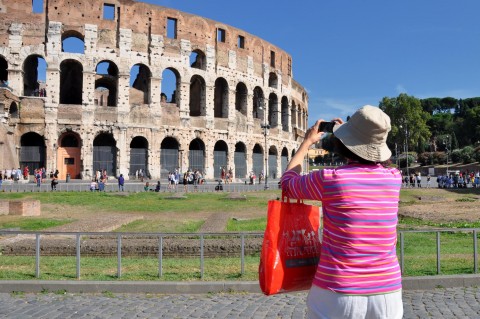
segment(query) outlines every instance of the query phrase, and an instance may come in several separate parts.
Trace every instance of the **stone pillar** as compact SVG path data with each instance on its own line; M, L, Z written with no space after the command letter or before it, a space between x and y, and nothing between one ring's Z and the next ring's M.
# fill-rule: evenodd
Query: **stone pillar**
M18 68L10 68L6 71L8 71L8 79L9 85L12 89L14 94L20 96L24 95L23 94L23 71L17 67L22 67L20 66L15 66Z
M159 130L156 128L151 128L147 138L149 142L148 155L148 165L149 169L152 179L156 179L160 180L160 148L161 138Z
M190 118L189 103L190 87L190 83L182 81L178 87L176 88L181 92L176 92L176 95L178 99L177 101L177 105L179 106L180 115L180 119L188 119Z
M118 109L118 113L128 113L130 110L129 94L130 92L130 74L128 73L121 73L119 74L118 83L118 103L117 105Z
M97 74L93 71L84 71L83 74L83 83L82 104L89 110L94 111L95 88L95 74Z
M93 141L95 137L95 132L91 131L87 131L81 136L82 140L81 156L82 162L82 180L91 180L94 174L93 169Z
M128 173L129 169L128 165L129 159L128 161L128 156L126 143L127 139L126 135L127 131L127 128L123 126L118 128L118 134L117 147L118 151L117 166L117 176L121 175L122 173L126 180L128 179Z
M150 78L151 96L151 101L150 105L152 114L157 117L157 116L161 116L161 103L160 105L161 99L161 78L159 77L152 77Z
M214 103L213 105L214 97L214 86L210 85L206 85L206 114L205 118L206 122L206 128L209 129L213 129L214 127Z

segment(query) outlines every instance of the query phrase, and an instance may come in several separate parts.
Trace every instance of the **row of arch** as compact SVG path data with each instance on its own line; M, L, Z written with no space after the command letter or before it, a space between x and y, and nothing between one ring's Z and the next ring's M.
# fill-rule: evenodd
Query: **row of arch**
M218 140L209 154L213 154L213 178L219 178L221 167L234 167L235 178L245 178L251 170L258 174L264 171L265 157L264 147L256 143L250 151L243 142L236 142L233 152L233 163L229 161L231 151L225 141ZM61 179L66 177L67 172L73 178L80 178L82 171L81 155L82 141L75 132L66 132L58 139L57 160L57 167L52 169L59 169ZM99 170L106 170L108 175L115 176L120 173L117 169L118 150L116 141L111 133L100 133L93 141L92 162L92 172ZM46 167L46 145L43 137L36 133L30 132L21 136L20 143L20 166L28 166L32 168ZM129 160L128 175L135 176L135 172L141 169L148 175L151 167L148 140L142 136L137 136L131 139L129 146ZM181 159L183 151L178 140L173 137L165 137L160 144L160 178L166 178L168 174L181 166ZM187 168L182 169L199 170L205 173L207 152L205 144L201 138L195 138L190 141L186 155L188 160ZM286 168L289 156L287 148L283 147L280 153L273 144L268 150L268 176L275 178L279 176L278 165L280 159L280 166L282 173ZM251 167L248 166L248 156L251 156Z
M234 91L235 110L241 114L247 116L247 107L249 95L252 99L251 117L266 120L270 127L276 127L281 124L283 131L289 131L289 125L306 128L306 114L298 108L294 100L290 106L287 96L278 97L276 93L272 92L266 97L262 88L258 85L250 93L245 82L238 82L233 90L226 79L222 77L218 77L213 84L213 117L218 118L228 118L233 109L229 107L230 95ZM118 103L120 70L112 60L102 60L95 66L95 95L94 104L98 106L111 107L116 107ZM79 105L83 104L83 75L84 69L82 63L74 59L66 59L60 63L60 87L59 98L60 104L68 104ZM46 63L43 57L36 55L29 55L23 63L23 96L45 96L47 92L39 79L47 76L41 72L46 73ZM149 67L143 64L134 64L130 70L130 86L129 99L131 105L151 104L151 83L152 73ZM206 116L207 112L207 83L201 75L195 74L190 78L189 97L189 115L193 117ZM169 97L165 92L160 93L162 103L174 103L179 107L179 94L181 90L181 75L174 67L169 67L162 72L162 88L172 86L174 89ZM0 80L8 82L8 62L0 55ZM273 72L269 81L270 86L275 86L278 80ZM205 54L197 53L196 61ZM191 65L203 65L203 62L195 62ZM280 119L277 113L281 114Z

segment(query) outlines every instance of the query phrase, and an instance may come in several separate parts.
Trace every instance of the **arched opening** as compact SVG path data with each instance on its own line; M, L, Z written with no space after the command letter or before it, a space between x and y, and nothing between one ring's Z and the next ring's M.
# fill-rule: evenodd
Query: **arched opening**
M46 96L46 69L47 65L45 60L43 57L36 55L31 55L25 59L23 66L23 70L24 96L37 96L41 97Z
M191 171L199 170L203 175L205 168L205 145L204 143L201 139L197 138L190 142L189 149L189 167Z
M235 109L243 115L247 116L247 105L248 91L246 85L241 82L237 84L236 88L236 92Z
M9 116L11 119L15 118L19 118L19 112L18 107L15 101L10 104L9 111Z
M285 146L282 150L281 157L281 165L282 175L285 172L289 161L288 160L288 151L286 147Z
M58 169L59 173L58 179L66 179L68 173L72 179L80 178L81 168L81 145L79 136L76 134L71 132L67 132L60 136L58 145L57 154L57 165L56 169Z
M240 142L238 142L235 146L234 158L235 170L235 177L240 178L246 178L247 176L247 164L246 151L246 147L244 143Z
M191 77L190 86L190 97L189 102L190 116L206 116L206 85L204 80L201 76L195 75Z
M21 136L20 145L21 143L20 154L20 164L22 168L28 166L31 174L33 174L35 169L37 169L45 167L45 161L46 155L44 138L38 134L33 132L29 132Z
M291 122L292 128L296 128L297 114L297 108L295 102L296 101L292 101L291 116Z
M130 144L130 163L129 176L138 176L139 173L142 172L144 176L149 177L148 162L148 142L145 137L138 136L133 138Z
M84 54L85 50L84 38L83 35L78 32L74 31L67 31L63 33L62 38L62 52Z
M69 104L82 105L83 80L83 67L81 63L75 60L69 59L62 62L60 66L60 104Z
M255 144L252 155L252 169L256 176L259 176L260 174L264 169L264 153L263 149L259 144Z
M263 90L259 87L255 87L255 88L253 92L253 118L262 119L264 118L264 95Z
M223 78L219 78L215 81L214 98L214 117L219 118L228 118L228 85L227 81Z
M8 63L1 55L0 57L0 86L6 82L8 82Z
M268 160L268 177L275 179L277 178L277 172L278 174L277 167L277 154L278 156L277 150L275 146L271 146L269 149Z
M278 88L278 79L277 75L273 72L270 72L269 77L268 84L270 88Z
M165 102L175 104L178 106L178 101L179 101L178 97L180 78L178 71L173 68L166 68L162 73L162 81L161 85L162 95L166 97Z
M168 172L174 172L179 167L178 163L179 145L177 140L171 137L164 138L160 147L160 178L168 178Z
M135 64L130 71L130 93L129 97L130 101L130 105L141 105L150 103L150 85L151 73L149 68L143 64Z
M283 96L281 102L281 116L282 130L286 132L290 131L288 126L290 124L288 123L289 111L288 98L285 96Z
M192 68L198 68L196 69L206 70L206 57L204 53L200 50L197 49L193 51L192 52L190 56L190 64Z
M213 163L214 171L214 178L220 178L221 176L221 172L222 168L226 171L228 171L228 148L227 144L223 141L217 141L214 147L214 165Z
M108 61L103 61L98 64L96 68L95 83L95 97L94 101L96 106L117 106L118 78L119 73L118 68L114 62Z
M174 172L179 166L179 143L175 138L171 137L165 137L161 144L160 157L160 168L161 178L168 178L169 172Z
M269 122L271 128L274 128L278 126L278 112L279 114L278 107L278 99L276 94L272 93L269 95L268 114L268 124Z
M106 170L107 174L110 176L117 176L116 172L117 162L117 153L116 142L112 134L108 133L101 133L94 139L93 146L93 172Z

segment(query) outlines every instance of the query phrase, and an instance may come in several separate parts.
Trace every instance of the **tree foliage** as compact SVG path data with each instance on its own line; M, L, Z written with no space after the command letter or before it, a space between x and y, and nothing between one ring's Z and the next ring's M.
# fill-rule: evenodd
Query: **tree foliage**
M396 97L392 98L384 97L380 103L380 108L390 117L392 129L387 142L391 148L394 148L395 144L403 145L406 141L408 145L408 150L413 150L423 152L425 148L425 145L428 145L431 134L427 121L430 119L431 115L423 109L420 100L412 96L403 93Z

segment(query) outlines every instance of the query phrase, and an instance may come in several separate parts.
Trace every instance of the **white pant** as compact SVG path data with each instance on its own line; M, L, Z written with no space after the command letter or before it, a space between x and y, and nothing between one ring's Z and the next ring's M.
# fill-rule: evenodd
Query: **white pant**
M349 295L336 293L313 285L307 297L308 315L308 319L401 319L403 316L403 312L402 291L390 293L374 295Z

